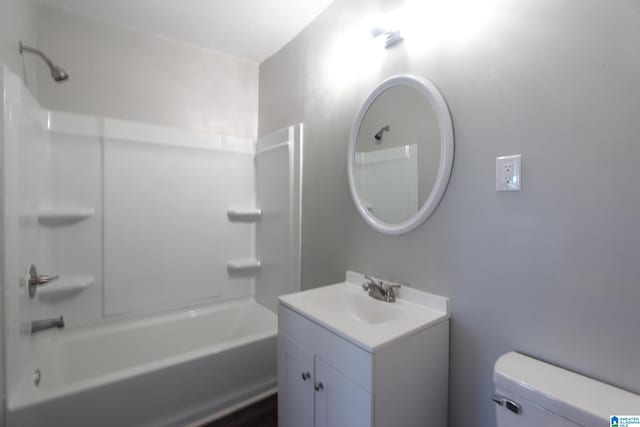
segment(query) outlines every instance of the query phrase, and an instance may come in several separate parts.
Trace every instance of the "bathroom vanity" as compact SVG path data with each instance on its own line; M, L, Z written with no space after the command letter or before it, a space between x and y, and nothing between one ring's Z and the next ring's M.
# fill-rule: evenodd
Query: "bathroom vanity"
M446 425L447 413L449 321L450 312L448 299L406 287L399 289L395 303L372 299L362 287L366 281L364 276L348 271L345 282L280 297L278 339L279 427L382 427L403 426Z

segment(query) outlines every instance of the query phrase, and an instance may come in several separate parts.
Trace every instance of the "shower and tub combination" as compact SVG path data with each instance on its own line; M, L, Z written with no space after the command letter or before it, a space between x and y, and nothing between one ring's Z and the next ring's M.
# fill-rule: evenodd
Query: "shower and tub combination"
M299 290L302 125L288 128L257 141L153 125L42 109L17 76L3 67L1 116L2 167L4 360L7 426L179 426L213 419L276 391L276 300L279 295ZM56 76L69 76L48 60Z

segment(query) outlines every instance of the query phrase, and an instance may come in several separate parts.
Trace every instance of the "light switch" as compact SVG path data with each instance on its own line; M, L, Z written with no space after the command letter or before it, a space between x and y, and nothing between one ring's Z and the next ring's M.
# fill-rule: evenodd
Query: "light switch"
M514 155L510 156L496 157L496 191L520 191L522 179L521 170L521 155Z

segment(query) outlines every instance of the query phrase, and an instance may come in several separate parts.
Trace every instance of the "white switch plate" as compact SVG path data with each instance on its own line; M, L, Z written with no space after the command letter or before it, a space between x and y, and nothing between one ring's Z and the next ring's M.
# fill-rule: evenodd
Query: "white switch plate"
M514 155L510 156L496 157L496 191L520 191L522 182L521 165L521 155Z

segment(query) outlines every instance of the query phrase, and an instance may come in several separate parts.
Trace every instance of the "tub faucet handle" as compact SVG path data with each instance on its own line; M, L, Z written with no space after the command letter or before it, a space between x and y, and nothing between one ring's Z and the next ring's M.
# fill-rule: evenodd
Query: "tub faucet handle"
M39 285L43 285L53 281L59 279L59 275L50 276L44 275L38 275L37 277L33 278L30 279L29 283L32 284Z
M28 294L31 299L35 297L38 285L39 286L45 285L60 278L58 275L53 276L41 275L38 274L35 264L31 264L28 269L27 272L28 279L27 280Z

